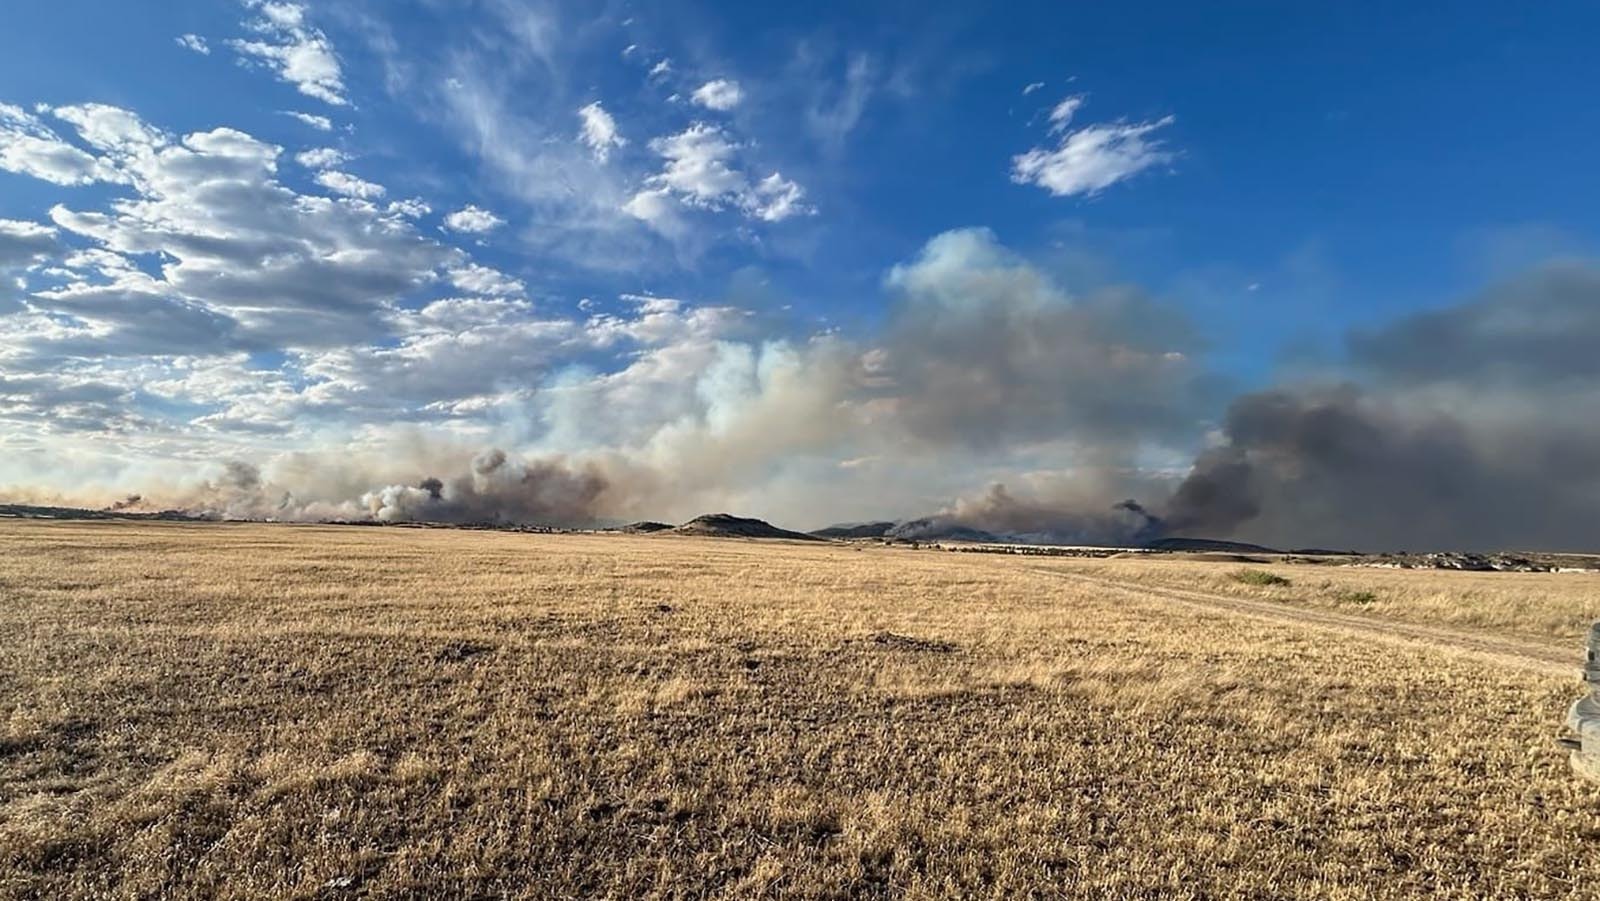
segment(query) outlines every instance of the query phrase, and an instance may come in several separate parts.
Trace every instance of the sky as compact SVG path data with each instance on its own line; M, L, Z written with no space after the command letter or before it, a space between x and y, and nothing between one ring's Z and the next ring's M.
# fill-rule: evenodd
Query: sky
M1271 4L809 4L215 0L147 5L61 0L9 10L0 50L0 495L20 500L184 506L246 516L539 519L580 524L731 508L801 526L940 513L1016 533L1095 537L1124 492L1198 530L1396 542L1394 488L1365 476L1456 459L1462 472L1520 487L1514 499L1448 482L1433 485L1425 541L1581 543L1600 501L1561 464L1559 490L1506 461L1509 438L1530 428L1516 414L1560 391L1575 411L1592 402L1580 345L1595 321L1590 261L1599 226L1593 6L1579 4L1422 6ZM1311 477L1307 446L1248 417L1287 409L1350 412L1397 456ZM1581 497L1548 528L1532 507L1490 533L1452 526L1464 490L1505 518L1516 497ZM1193 512L1214 461L1251 463L1242 510ZM1548 435L1560 461L1590 436ZM1280 512L1278 493L1321 516ZM1365 503L1329 499L1359 481Z

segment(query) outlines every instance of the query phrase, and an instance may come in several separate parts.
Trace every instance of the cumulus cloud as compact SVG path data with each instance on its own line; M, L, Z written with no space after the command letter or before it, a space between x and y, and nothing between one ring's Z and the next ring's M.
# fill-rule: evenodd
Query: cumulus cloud
M111 178L112 174L100 164L92 154L61 139L36 116L18 107L0 103L0 169L30 176L60 185L83 185Z
M295 159L301 166L311 169L326 169L341 165L350 160L349 155L337 149L324 147L311 149L296 154Z
M580 140L587 146L598 161L605 162L613 148L619 148L626 145L627 141L620 135L614 117L597 101L578 109L581 122Z
M305 5L281 0L247 0L246 5L256 14L243 23L257 38L230 40L229 45L243 57L260 62L274 72L280 80L292 85L301 93L337 106L348 105L340 62L332 44L322 31L308 24Z
M57 229L38 223L0 218L0 271L35 264L43 261L60 248Z
M411 219L417 219L432 213L432 207L426 202L420 198L408 198L400 200L393 201L387 206L388 211Z
M748 176L739 166L738 153L741 147L715 126L697 123L680 133L652 140L649 147L666 161L662 170L646 179L644 189L636 193L625 207L629 213L642 220L653 223L668 221L672 214L670 201L674 199L690 206L710 210L734 208L753 218L774 222L814 212L804 201L804 191L798 184L775 172L752 184Z
M730 199L742 195L747 189L747 178L732 165L738 148L718 127L697 123L679 134L651 140L650 148L666 160L664 171L650 179L653 183L672 190L693 204L714 208Z
M525 290L525 285L520 281L490 267L470 263L450 270L449 275L453 284L462 290L470 293L500 296L518 294Z
M719 78L705 83L691 93L691 100L697 105L716 111L729 111L739 105L743 99L743 91L737 81Z
M1013 158L1011 177L1015 183L1036 185L1056 196L1092 196L1115 184L1172 161L1176 157L1154 133L1176 121L1173 116L1142 122L1097 123L1074 129L1069 126L1084 102L1083 96L1072 96L1063 100L1052 109L1049 118L1051 135L1060 135L1054 147L1035 147Z
M444 226L452 231L471 234L485 234L504 225L505 221L490 211L469 204L461 209L448 214L444 218Z
M386 194L386 189L382 186L341 171L327 170L316 173L315 182L334 192L345 196L367 200L379 199Z
M398 298L441 277L444 268L461 265L461 253L420 237L398 214L392 215L359 198L334 199L296 194L275 180L281 148L234 129L220 128L177 137L157 129L125 109L92 104L53 110L93 152L74 167L79 177L129 186L135 195L116 199L103 210L78 210L61 203L49 212L55 228L91 243L99 255L77 254L89 266L67 269L67 282L29 295L31 308L63 317L64 326L35 328L18 344L39 357L218 352L242 346L316 345L385 333L387 311ZM72 146L36 119L27 121L31 136L44 144ZM132 264L138 257L153 262L148 272ZM54 181L58 170L31 173Z

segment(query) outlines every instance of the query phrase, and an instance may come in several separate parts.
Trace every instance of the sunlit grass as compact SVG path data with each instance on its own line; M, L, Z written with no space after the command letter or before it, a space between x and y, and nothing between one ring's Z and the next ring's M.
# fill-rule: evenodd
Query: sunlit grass
M1037 560L921 551L688 539L309 527L4 523L0 535L0 896L65 897L753 897L1304 896L1591 897L1600 875L1600 794L1571 778L1550 741L1573 684L1474 662L1133 598L1052 576ZM1424 618L1455 603L1481 611L1451 622L1556 634L1583 611L1581 592L1546 596L1556 577L1492 574L1495 582L1389 571L1283 570L1292 587L1242 585L1227 564L1051 560L1049 566L1088 572Z

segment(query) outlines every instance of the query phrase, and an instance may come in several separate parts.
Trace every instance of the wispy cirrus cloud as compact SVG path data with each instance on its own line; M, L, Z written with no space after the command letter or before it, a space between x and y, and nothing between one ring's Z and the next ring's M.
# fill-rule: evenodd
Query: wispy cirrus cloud
M596 160L606 163L612 150L627 145L627 140L621 136L615 118L596 100L580 108L577 112L581 122L580 140L590 149Z
M285 111L283 114L295 119L308 126L320 131L332 131L333 124L329 117L295 111Z
M175 42L182 47L202 55L209 55L211 50L207 40L202 36L192 33L186 33L176 37Z

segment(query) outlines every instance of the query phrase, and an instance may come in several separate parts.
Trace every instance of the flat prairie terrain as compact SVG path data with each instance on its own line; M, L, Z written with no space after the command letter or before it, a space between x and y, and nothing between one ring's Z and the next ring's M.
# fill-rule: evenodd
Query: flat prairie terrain
M1600 576L1436 573L1267 565L1289 583L1241 575L1237 564L1157 559L1079 560L658 536L543 535L391 528L8 521L0 531L0 897L643 897L1487 897L1600 896L1600 788L1575 781L1553 743L1564 709L1578 693L1579 639L1600 598Z

